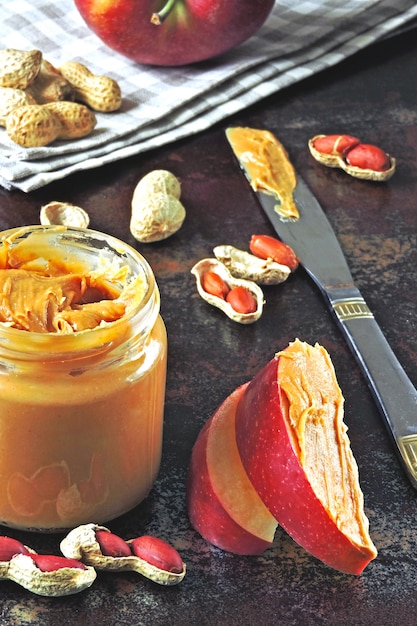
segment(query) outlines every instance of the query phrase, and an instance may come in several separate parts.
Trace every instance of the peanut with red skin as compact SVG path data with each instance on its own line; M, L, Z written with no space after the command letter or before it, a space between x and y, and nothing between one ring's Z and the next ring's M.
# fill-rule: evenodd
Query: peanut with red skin
M117 558L130 556L132 555L131 550L126 541L117 535L103 530L96 530L95 535L96 539L104 556L109 556Z
M78 559L69 558L48 554L37 554L31 551L27 554L16 553L7 564L3 563L3 567L7 565L7 570L1 572L2 578L6 578L18 584L35 594L43 596L65 596L77 593L91 586L97 575L95 569L87 566Z
M0 562L10 561L13 556L18 553L23 554L29 554L29 550L19 541L10 537L6 536L0 536Z
M376 172L381 171L385 171L389 169L391 164L388 154L378 147L370 144L359 144L351 149L346 155L346 160L349 165L362 169L371 170Z
M87 566L87 574L89 570L128 571L134 571L160 585L175 585L182 581L186 573L186 565L182 561L180 556L175 549L165 542L150 536L146 536L126 541L130 552L124 556L106 556L102 553L97 540L97 532L105 531L105 540L111 539L118 543L124 540L110 532L107 528L91 523L73 529L60 543L60 549L67 558L80 560ZM75 572L66 571L68 575Z
M317 135L309 140L308 145L311 154L318 162L328 167L339 168L355 178L383 182L388 180L394 174L396 166L396 160L377 146L361 143L359 139L350 135Z
M218 297L222 299L225 299L230 289L227 283L216 273L212 271L208 271L204 273L202 280L202 285L204 290L211 295Z
M65 568L73 568L85 570L86 566L82 562L75 559L52 555L36 554L28 554L32 558L36 565L41 571L46 572L50 572Z
M299 261L291 247L277 239L271 236L265 235L252 235L249 246L251 253L264 260L270 259L282 265L289 267L291 271L295 271L297 269Z
M257 301L249 290L242 286L236 286L229 291L226 297L226 302L228 302L236 312L246 315L247 314L254 313L257 309Z
M133 540L130 544L133 555L136 556L157 568L161 570L178 574L182 573L184 566L180 555L174 547L162 540L156 537L148 535L144 535Z
M340 155L341 156L345 155L348 151L360 143L359 139L353 136L347 135L324 135L316 138L313 143L313 147L318 151L324 154Z

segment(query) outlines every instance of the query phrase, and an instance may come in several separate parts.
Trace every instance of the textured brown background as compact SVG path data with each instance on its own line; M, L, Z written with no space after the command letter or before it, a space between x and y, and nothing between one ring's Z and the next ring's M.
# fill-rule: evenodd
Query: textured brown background
M163 461L159 478L149 498L129 514L107 525L125 538L151 532L176 544L188 566L187 576L177 588L161 588L133 573L99 574L92 588L74 597L55 599L36 597L7 580L1 583L0 624L152 625L189 626L322 625L345 624L351 626L414 625L417 607L416 494L399 465L383 423L355 362L317 290L301 268L282 286L265 289L266 304L262 318L253 326L238 326L198 297L190 268L201 258L212 255L213 246L226 242L245 249L252 233L274 233L252 197L223 137L226 125L248 125L272 130L286 146L294 163L321 202L341 242L358 286L411 379L417 384L416 330L417 326L417 172L417 39L414 31L375 46L340 65L279 94L214 129L164 149L72 177L30 194L0 190L0 228L38 223L40 205L52 200L69 201L84 207L91 214L91 227L111 234L135 245L148 258L157 278L162 296L162 312L169 333L169 360ZM380 556L357 578L332 571L306 553L279 529L275 543L262 557L238 557L211 547L190 528L186 514L185 485L191 448L204 421L236 386L252 377L275 353L295 338L323 344L331 354L346 401L346 420L352 445L359 467L370 528ZM168 168L181 179L187 216L183 229L167 241L149 245L136 244L129 233L130 199L139 177L156 168ZM397 158L397 172L386 185L352 179L341 171L326 169L313 160L307 150L307 140L316 133L354 133L365 142L378 144ZM2 534L12 534L40 552L58 552L61 536L32 534L1 529Z

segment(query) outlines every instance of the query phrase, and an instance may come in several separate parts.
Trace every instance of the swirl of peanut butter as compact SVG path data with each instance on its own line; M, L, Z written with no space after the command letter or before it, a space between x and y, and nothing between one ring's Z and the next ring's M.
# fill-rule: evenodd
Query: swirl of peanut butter
M30 332L67 334L92 329L105 323L116 321L125 315L129 307L138 302L143 294L143 286L137 280L134 285L126 283L126 268L116 268L103 264L103 268L90 268L76 255L71 256L59 253L53 246L49 246L47 236L42 233L33 233L26 239L14 246L12 242L4 241L0 254L0 322L10 327Z

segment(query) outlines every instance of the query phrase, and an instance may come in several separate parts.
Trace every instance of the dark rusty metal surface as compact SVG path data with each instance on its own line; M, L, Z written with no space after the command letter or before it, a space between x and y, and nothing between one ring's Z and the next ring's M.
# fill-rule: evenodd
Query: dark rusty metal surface
M169 355L163 461L158 481L145 503L107 526L127 539L149 532L173 542L189 566L185 580L175 588L162 588L132 573L100 574L92 587L76 596L56 599L37 597L8 581L1 582L0 624L170 626L344 625L359 626L414 624L417 607L417 496L400 467L386 431L362 377L315 286L301 269L282 286L265 289L266 303L263 317L251 327L236 324L198 297L190 268L201 258L212 255L213 246L226 242L245 249L252 233L274 233L250 194L223 135L227 125L246 125L271 129L287 148L294 163L323 206L339 238L356 281L393 348L412 380L417 383L416 333L417 325L417 39L414 32L386 41L329 70L284 91L211 130L168 147L63 180L30 194L0 190L0 228L38 223L40 205L53 200L70 201L85 208L91 215L91 227L112 234L136 246L149 260L159 284L169 339ZM185 489L190 452L199 430L217 406L235 387L251 378L275 353L297 337L311 343L318 341L329 350L346 400L346 418L353 450L358 463L371 533L380 555L359 577L345 576L319 563L278 529L274 546L259 557L239 557L211 547L190 528L186 512ZM130 199L138 178L154 168L168 168L181 179L187 219L177 235L157 244L136 244L129 233ZM354 133L365 142L377 144L397 158L397 172L387 184L373 183L351 178L341 171L324 168L310 157L306 141L316 133ZM1 534L11 534L40 552L58 552L61 536L32 534L0 529Z

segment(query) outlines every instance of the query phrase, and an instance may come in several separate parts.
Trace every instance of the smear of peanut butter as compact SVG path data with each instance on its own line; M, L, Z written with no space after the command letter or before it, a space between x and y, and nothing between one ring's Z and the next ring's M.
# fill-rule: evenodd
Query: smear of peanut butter
M252 187L256 191L261 191L273 195L277 202L275 210L282 218L294 220L299 218L299 212L293 198L293 193L297 183L296 173L289 159L287 152L284 147L270 131L254 129L246 127L235 127L226 129L226 136L235 154L246 173Z
M317 344L312 346L297 340L279 353L278 376L279 384L287 409L287 427L300 462L316 495L338 527L355 544L368 550L373 556L377 554L369 535L369 523L363 509L363 495L359 483L358 468L351 449L346 426L343 420L343 411L344 399L337 382L333 366L327 351Z

